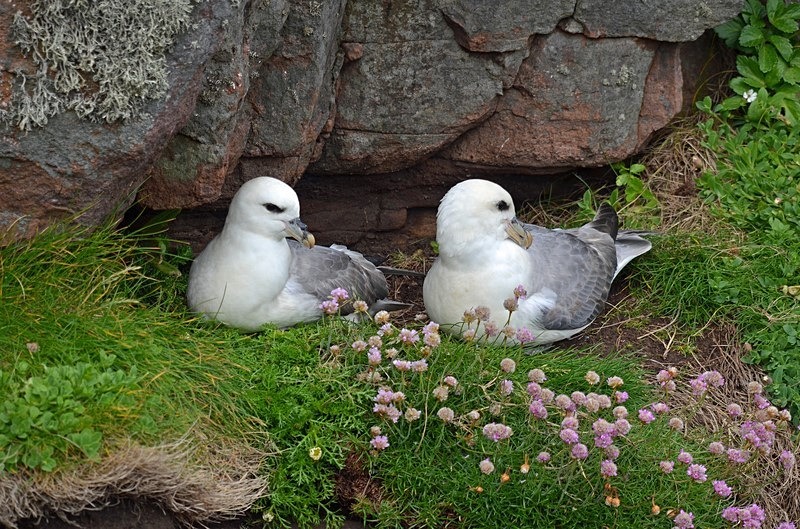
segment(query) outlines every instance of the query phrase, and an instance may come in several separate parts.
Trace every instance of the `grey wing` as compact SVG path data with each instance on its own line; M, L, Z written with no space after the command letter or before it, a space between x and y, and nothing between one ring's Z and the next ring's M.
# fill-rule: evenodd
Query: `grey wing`
M616 269L616 252L614 242L610 235L591 229L582 228L571 230L550 230L534 226L526 226L534 235L533 243L528 251L532 261L535 277L532 282L535 290L550 289L555 295L555 305L545 313L542 323L546 329L561 330L578 329L590 323L604 307Z
M377 300L385 298L388 294L388 287L385 277L375 266L359 254L341 247L330 248L323 246L315 246L309 249L293 240L288 240L292 256L292 263L290 269L290 278L300 284L306 292L315 296L321 301L327 299L333 289L340 288L347 290L352 299L360 299L371 305ZM349 304L341 310L343 314L351 313L353 307Z

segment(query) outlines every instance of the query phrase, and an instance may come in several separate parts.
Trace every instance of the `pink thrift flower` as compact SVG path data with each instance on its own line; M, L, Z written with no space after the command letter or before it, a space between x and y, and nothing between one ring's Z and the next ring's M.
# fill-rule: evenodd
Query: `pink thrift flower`
M544 372L540 369L536 368L528 371L528 378L530 382L534 382L540 384L546 381L547 379Z
M570 412L575 411L575 405L571 398L563 394L559 394L561 395L556 396L554 401L556 406L561 409Z
M595 436L594 441L596 447L601 448L607 448L613 444L613 439L610 434L605 433L600 435Z
M517 341L521 344L532 342L535 338L533 334L530 330L525 327L522 327L517 329L515 337Z
M754 402L759 409L764 409L770 406L770 401L760 393L758 393L753 395Z
M438 323L431 321L423 327L422 331L424 335L425 334L438 333L440 327Z
M728 497L732 494L732 490L730 486L726 482L722 480L715 480L711 483L716 494L724 498Z
M440 385L435 388L432 392L433 395L437 401L442 402L448 399L449 395L449 391L448 386Z
M371 439L370 444L374 449L379 450L383 450L390 446L387 436L383 435L379 435Z
M490 337L496 337L499 333L499 329L497 325L494 321L489 321L484 324L484 334Z
M568 444L574 444L578 443L579 439L579 435L575 430L569 429L562 429L559 434L562 441Z
M734 403L730 403L727 407L727 412L732 418L736 418L741 416L743 412L742 407L738 404Z
M677 457L678 461L684 464L689 465L693 462L693 456L689 453L683 450L682 449Z
M714 455L720 455L725 453L725 449L724 445L720 442L715 441L710 443L708 447L709 452Z
M483 460L479 463L479 467L482 473L486 474L490 474L494 472L495 468L493 464L490 460L489 458Z
M349 299L349 294L345 289L341 288L336 288L331 291L330 296L333 300L337 302L341 302Z
M797 529L795 524L793 522L785 521L779 524L776 529Z
M443 380L444 384L445 384L451 387L456 387L458 384L458 380L453 376L445 376Z
M795 455L791 452L787 450L783 450L779 456L779 460L782 465L786 471L790 470L794 467L796 463L796 459Z
M640 409L638 412L638 416L639 420L645 424L649 424L655 420L655 416L650 410L644 409Z
M398 336L401 342L408 344L413 344L419 340L418 332L415 330L410 330L406 328L402 328Z
M403 372L412 370L411 369L411 362L407 360L393 360L392 364L393 364L395 368Z
M621 406L616 406L612 411L612 413L615 419L624 419L628 417L628 411L626 407L619 405Z
M537 398L540 396L542 389L538 383L534 382L529 382L527 385L526 390L529 395L535 398Z
M428 346L433 348L438 347L441 343L441 336L437 333L428 333L424 335L423 340L424 344Z
M380 388L377 393L373 400L377 403L384 404L390 404L393 400L394 394L392 390L385 388Z
M561 423L561 427L576 430L579 428L579 421L577 417L570 415L563 418Z
M371 347L367 355L368 363L373 366L377 366L381 363L382 357L380 350L375 347Z
M338 302L334 299L332 299L323 301L320 305L320 308L324 314L329 315L335 315L339 310L339 306Z
M451 408L447 407L441 407L437 412L437 417L446 423L452 422L455 416L454 412Z
M612 444L612 445L609 446L605 448L605 454L608 459L614 460L618 458L620 454L620 449L616 446Z
M524 286L520 284L516 287L515 288L513 292L515 297L518 298L524 298L527 296L527 292Z
M428 362L424 359L419 359L421 360L411 361L410 367L413 372L423 372L427 371L428 367Z
M585 404L586 400L586 396L583 392L579 391L575 391L571 393L570 398L576 406L581 406Z
M577 443L572 446L571 453L572 457L583 460L588 457L588 449L585 445L581 443Z
M489 439L495 442L509 438L513 433L512 429L508 426L501 423L489 423L483 427L483 435Z
M673 417L669 420L668 424L671 429L678 431L682 431L684 427L684 423L683 420L677 417Z
M624 382L622 378L618 376L613 376L608 378L606 382L608 386L609 386L614 389L616 389L624 384Z
M588 371L584 378L590 385L595 385L599 383L600 382L600 378L599 374L592 370Z
M677 529L694 529L693 519L694 521L694 516L691 512L687 512L681 509L677 515L673 519L674 527Z
M690 464L687 470L687 475L691 478L696 482L705 482L707 479L707 470L704 465L696 464Z
M625 391L615 391L614 393L614 397L615 401L617 404L621 404L627 401L629 397L628 393Z
M499 387L500 394L504 396L508 396L512 394L513 390L513 381L505 379L501 381Z
M513 373L516 369L516 363L513 359L509 358L505 358L501 360L500 365L501 370L506 373Z
M622 418L616 420L614 424L614 433L617 435L624 436L628 434L631 429L631 425L627 419Z
M660 402L658 402L651 405L651 409L654 413L659 414L667 413L669 411L669 407L666 403Z
M674 464L676 464L672 461L660 461L659 465L662 471L666 474L670 474L674 469Z
M614 476L617 476L617 467L615 463L610 459L606 459L601 462L601 475L606 478Z
M542 401L538 399L534 399L529 406L529 410L532 415L538 419L547 419L548 413Z
M746 462L750 459L750 451L743 449L739 449L729 448L727 451L728 460L733 463L742 464Z
M545 451L539 453L537 457L537 461L540 463L545 463L549 461L550 461L551 457L549 453Z
M357 352L362 352L366 350L368 346L368 344L362 340L357 340L352 343L351 347Z

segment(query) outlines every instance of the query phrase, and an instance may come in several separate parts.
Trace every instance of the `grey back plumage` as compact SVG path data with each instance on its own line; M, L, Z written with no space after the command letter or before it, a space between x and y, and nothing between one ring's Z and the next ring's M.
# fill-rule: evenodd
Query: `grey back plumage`
M359 253L351 251L344 246L334 245L330 247L318 246L307 248L290 239L289 244L292 256L290 275L308 293L321 300L326 299L334 288L345 288L353 299L361 299L371 306L388 296L388 285L383 273ZM342 315L352 313L352 304L347 304L341 310Z
M534 242L528 252L535 265L534 269L548 269L547 284L533 285L534 291L544 288L552 290L555 295L555 305L544 314L543 325L546 329L563 330L580 328L592 322L604 308L613 280L622 268L635 257L649 251L651 243L636 233L618 229L618 216L610 205L602 203L592 221L578 228L563 230L552 230L533 225L525 225L526 230L533 234ZM548 252L539 251L538 247L546 247Z

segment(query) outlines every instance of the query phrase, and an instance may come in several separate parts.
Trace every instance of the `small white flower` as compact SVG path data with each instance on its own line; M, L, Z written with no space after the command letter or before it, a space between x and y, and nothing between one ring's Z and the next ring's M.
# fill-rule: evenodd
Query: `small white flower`
M745 100L746 102L751 103L757 99L757 94L753 89L749 89L743 93L742 96Z

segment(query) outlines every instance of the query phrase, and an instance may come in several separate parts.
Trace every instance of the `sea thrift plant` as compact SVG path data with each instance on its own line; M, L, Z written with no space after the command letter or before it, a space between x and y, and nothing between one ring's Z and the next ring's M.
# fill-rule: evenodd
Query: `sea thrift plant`
M726 384L723 375L711 370L685 380L676 368L661 369L654 379L652 399L646 402L632 380L590 369L577 378L577 387L559 388L549 380L549 369L558 369L558 365L536 365L537 356L506 357L482 366L479 380L465 374L448 358L439 356L441 341L438 324L426 321L419 331L410 327L395 327L388 318L375 316L380 329L374 335L353 341L350 348L362 367L358 379L373 387L369 411L378 428L367 440L369 456L383 460L407 443L412 450L426 450L429 443L456 442L478 481L469 483L470 490L486 493L490 486L519 487L533 474L530 461L538 465L536 472L552 473L551 480L570 475L587 482L587 491L603 489L608 508L630 508L624 488L632 470L629 456L649 436L670 449L648 455L636 465L652 465L654 479L673 482L654 492L651 516L668 516L673 528L691 528L707 520L696 517L698 506L695 497L702 497L703 517L710 506L718 505L716 525L733 524L743 527L762 527L764 511L757 502L744 503L750 488L737 486L740 473L767 457L787 473L796 467L795 454L789 450L776 450L777 439L790 427L791 416L770 404L761 385L750 385L747 403L728 403L724 417L731 422L715 438L707 433L693 441L693 420L705 401ZM474 309L465 314L472 324L485 324L488 316L484 310ZM687 403L672 401L677 392L695 399ZM675 497L656 497L673 490Z

